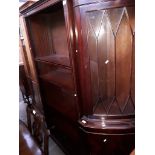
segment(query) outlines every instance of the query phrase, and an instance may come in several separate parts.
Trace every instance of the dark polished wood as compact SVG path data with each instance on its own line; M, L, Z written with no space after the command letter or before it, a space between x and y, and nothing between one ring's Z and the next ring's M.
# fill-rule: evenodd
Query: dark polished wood
M43 155L43 154L41 150L35 141L30 132L26 126L21 120L19 123L19 155Z
M120 4L120 8L111 8L105 9L100 7L98 8L98 3L91 5L81 6L80 10L76 9L76 12L81 11L81 20L76 22L82 23L77 25L79 34L78 35L79 43L81 40L81 44L79 44L79 54L81 63L79 63L80 67L83 71L80 72L81 81L81 85L83 92L82 96L84 97L85 105L90 105L93 110L88 113L100 114L99 115L111 115L115 114L117 115L134 114L134 98L132 94L134 94L134 86L132 86L134 82L134 65L133 61L134 49L134 29L131 24L134 19L134 14L130 12L134 12L134 7L131 6L127 7L121 7L121 1ZM87 112L88 110L87 106L83 110ZM115 6L114 1L112 6L111 7ZM96 12L96 7L98 10Z
M74 89L72 77L70 72L62 69L56 69L58 70L51 71L51 72L44 75L42 75L39 77L54 84L61 87L62 86L65 88L73 91ZM63 79L61 78L63 75Z
M32 56L30 44L29 39L28 32L27 34L27 29L26 25L25 20L22 15L21 13L20 16L20 34L20 39L19 41L20 45L20 49L22 56L24 64L24 66L26 74L26 78L28 82L29 87L31 92L31 103L35 104L40 110L43 114L42 100L41 102L40 90L38 81L36 72L36 68L35 68ZM28 2L30 1L27 2L21 6L19 11L25 10L28 6L32 4L32 1Z
M34 56L35 58L40 57L55 55L56 60L57 60L58 57L56 57L58 55L63 55L66 57L70 56L68 55L67 38L65 25L64 16L62 9L63 6L61 5L60 5L55 12L49 11L48 12L48 13L41 12L38 14L31 17L27 19L29 24L28 24L31 29L30 30L30 34L34 34L31 37L33 41L32 45L33 45ZM42 24L42 19L44 19L44 24ZM49 21L53 20L56 22L51 22ZM48 56L47 59L46 59L48 62ZM61 33L61 38L60 36ZM54 61L54 56L53 59Z
M135 36L134 21L134 0L62 0L46 0L44 1L39 1L21 12L25 22L31 50L33 62L37 71L36 72L40 88L46 122L52 134L51 135L62 147L68 154L87 155L125 155L130 154L135 147L134 142L135 125L134 122L135 104L134 79L135 71L134 67L135 63L134 56L135 58L134 41Z
M58 131L54 132L55 134L60 132L59 136L56 137L62 142L62 141L68 145L66 145L68 152L74 152L79 149L78 146L80 143L79 137L79 132L77 128L77 121L79 118L79 109L77 95L76 79L74 73L75 73L73 57L73 46L74 42L73 33L73 25L70 24L73 22L73 10L71 1L66 1L66 3L61 1L55 1L51 0L51 1L38 2L22 12L25 19L32 51L32 55L36 66L42 97L47 124L50 129L56 122L56 127ZM66 136L71 138L60 138ZM36 12L41 9L41 12ZM52 120L54 117L54 123ZM51 129L51 133L53 132Z
M83 116L79 121L80 124L84 131L87 132L105 134L134 134L135 130L135 121L133 116L132 120L131 121L131 116L123 117L125 118L113 116L109 117L108 116L106 117L92 116L92 115L90 116Z
M66 67L68 69L70 69L70 66L69 57L67 57L63 55L55 54L56 55L52 55L43 57L39 57L34 60L41 62L45 62L52 65Z
M105 6L107 8L109 5L111 8L111 4L112 4L116 5L113 7L117 7L117 5L120 6L131 5L129 4L133 5L134 1L135 0L120 0L122 1L118 0L73 0L74 7L84 5L97 4L99 6Z
M20 88L23 98L24 102L30 104L30 99L32 96L32 92L29 86L28 80L26 76L24 65L25 64L20 64L19 67L19 84Z
M62 114L63 114L71 120L77 121L78 117L78 110L76 106L75 105L75 97L73 92L64 88L56 86L46 81L42 80L40 80L42 89L43 99L45 106L48 105L49 105L49 108L53 108L57 111L58 111ZM50 117L49 118L50 120Z
M92 155L104 155L102 154L109 155L129 155L132 149L133 150L134 148L134 144L133 142L135 137L134 134L115 135L115 134L104 135L96 134L98 135L88 133L87 136L87 140L89 149Z
M77 35L76 35L78 46L79 66L80 82L82 101L83 116L79 122L82 130L87 138L88 150L94 155L130 154L130 153L134 147L134 135L135 131L134 118L135 105L134 96L134 37L135 34L134 29L134 0L124 1L111 0L109 1L94 1L78 0L74 1L75 11L75 28ZM107 139L111 139L105 145L102 141L102 135L106 135ZM113 147L113 143L117 144Z
M24 4L19 7L20 12L21 11L24 10L36 2L38 0L28 0L28 1L24 3Z
M44 116L32 105L28 105L26 111L27 109L27 122L29 130L31 133L31 134L37 143L37 144L41 150L44 154L44 155L48 155L49 154L48 151L48 147L49 143L48 145L49 135L50 133L46 126Z
M135 149L129 154L131 155L135 155Z

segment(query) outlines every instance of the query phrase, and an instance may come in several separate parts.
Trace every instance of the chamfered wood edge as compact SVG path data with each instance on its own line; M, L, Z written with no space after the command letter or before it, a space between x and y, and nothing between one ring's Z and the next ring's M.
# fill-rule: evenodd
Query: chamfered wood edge
M21 14L25 15L26 14L30 14L30 15L37 12L42 10L50 6L51 5L53 5L58 2L61 2L63 0L41 0L39 1L38 1L30 6L20 11Z
M84 116L80 119L78 121L79 124L81 129L85 132L87 133L100 134L107 135L105 134L112 135L110 134L115 135L122 134L120 135L127 134L134 134L135 132L135 120L134 115L130 115L122 117L123 116L104 116L106 117L100 116L96 116L91 115L87 116Z

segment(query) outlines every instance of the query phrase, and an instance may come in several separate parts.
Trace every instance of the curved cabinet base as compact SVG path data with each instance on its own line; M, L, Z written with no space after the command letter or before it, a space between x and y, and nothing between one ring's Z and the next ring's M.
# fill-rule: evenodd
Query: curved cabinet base
M88 149L91 155L128 155L131 153L135 146L135 135L134 118L130 117L131 118L126 117L122 118L122 119L118 117L103 117L87 116L89 117L83 116L79 122L84 138L86 141Z

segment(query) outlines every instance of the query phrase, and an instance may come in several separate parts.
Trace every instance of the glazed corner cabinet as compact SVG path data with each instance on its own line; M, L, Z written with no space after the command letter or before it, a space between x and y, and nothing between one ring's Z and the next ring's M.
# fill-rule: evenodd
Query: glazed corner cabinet
M134 40L135 36L134 23L134 0L40 0L29 7L21 11L21 23L23 26L24 35L26 42L26 51L28 58L30 72L32 76L31 80L37 84L38 92L41 99L35 102L36 106L39 104L40 109L45 116L47 125L51 132L51 135L67 154L78 155L129 155L134 148L134 136L135 130L134 119L135 113L134 70Z

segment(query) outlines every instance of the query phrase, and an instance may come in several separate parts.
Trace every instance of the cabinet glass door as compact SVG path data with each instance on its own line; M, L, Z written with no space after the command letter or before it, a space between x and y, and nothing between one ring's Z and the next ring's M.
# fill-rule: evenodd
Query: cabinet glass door
M82 36L84 45L83 49L86 53L87 59L84 59L86 66L88 66L87 70L89 70L85 76L90 80L91 103L93 106L93 113L96 115L128 115L134 113L134 52L134 7L124 7L104 9L92 10L94 9L84 7L84 10L81 6L81 10L84 14L81 21L82 31Z

